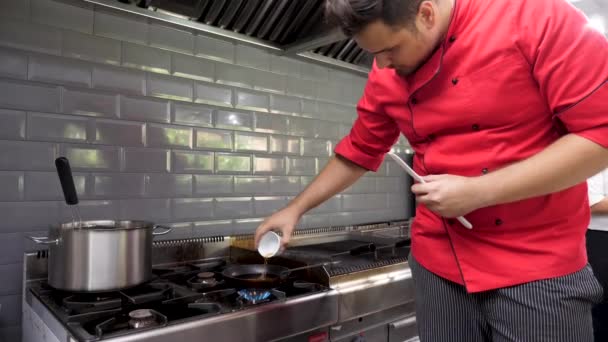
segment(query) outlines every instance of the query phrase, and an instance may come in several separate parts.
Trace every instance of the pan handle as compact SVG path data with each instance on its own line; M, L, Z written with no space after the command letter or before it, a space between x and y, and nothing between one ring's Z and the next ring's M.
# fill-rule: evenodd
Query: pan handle
M39 244L47 245L58 244L59 240L60 239L55 239L51 240L47 237L35 237L29 236L27 237L36 243Z
M164 235L172 231L172 228L160 225L155 225L153 228L153 233L151 233L155 236ZM158 232L155 231L158 229L164 229L164 231Z
M58 174L63 192L64 193L65 201L68 205L75 205L79 203L75 187L71 169L68 159L64 157L60 157L55 160L55 163Z

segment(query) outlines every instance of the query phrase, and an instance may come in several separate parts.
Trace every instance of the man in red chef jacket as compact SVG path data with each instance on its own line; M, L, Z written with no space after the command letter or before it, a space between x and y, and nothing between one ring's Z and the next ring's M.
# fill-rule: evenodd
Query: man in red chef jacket
M415 150L414 168L428 183L411 186L419 204L412 227L412 254L409 259L416 285L417 321L422 342L519 341L593 341L591 309L603 292L586 261L585 236L590 216L585 179L608 166L608 40L590 27L584 15L565 0L327 0L327 14L364 49L375 55L375 62L357 109L359 115L349 135L336 146L335 156L311 184L284 209L267 218L258 229L257 238L270 229L281 231L286 245L301 215L351 185L366 172L376 170L402 132ZM453 218L463 215L475 226L470 231Z

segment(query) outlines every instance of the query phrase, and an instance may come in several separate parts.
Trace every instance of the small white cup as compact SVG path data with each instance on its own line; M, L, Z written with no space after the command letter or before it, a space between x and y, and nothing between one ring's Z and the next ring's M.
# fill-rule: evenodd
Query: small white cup
M271 231L269 231L263 235L259 242L258 249L259 254L265 258L269 258L275 256L279 252L281 245L281 237L277 234Z

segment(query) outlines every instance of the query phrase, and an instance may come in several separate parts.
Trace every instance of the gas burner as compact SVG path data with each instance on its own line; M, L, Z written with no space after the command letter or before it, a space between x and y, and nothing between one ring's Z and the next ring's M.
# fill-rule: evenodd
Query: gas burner
M215 277L215 274L212 272L202 272L193 277L188 279L187 283L192 289L199 290L209 289L217 286L223 283L222 281L218 281Z
M131 311L128 315L130 319L128 323L131 328L136 329L145 328L158 325L159 324L156 320L156 318L153 311L148 309L141 309L137 310Z
M91 312L108 310L120 308L122 303L121 298L116 294L77 294L79 295L74 295L63 298L61 302L64 308L71 314L82 314Z
M238 291L239 296L239 300L243 301L244 304L257 304L268 300L272 297L272 292L268 290L254 289L246 289Z

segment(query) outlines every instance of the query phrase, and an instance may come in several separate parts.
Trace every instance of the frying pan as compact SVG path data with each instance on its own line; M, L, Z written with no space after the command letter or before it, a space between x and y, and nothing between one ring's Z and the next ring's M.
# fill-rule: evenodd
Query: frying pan
M336 264L338 261L304 266L290 269L279 265L260 264L238 265L228 266L222 273L223 278L234 287L239 288L274 288L286 281L291 272Z

